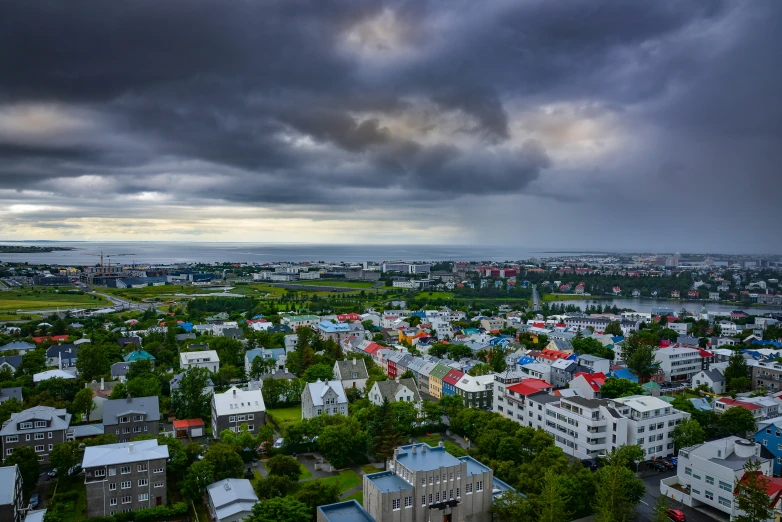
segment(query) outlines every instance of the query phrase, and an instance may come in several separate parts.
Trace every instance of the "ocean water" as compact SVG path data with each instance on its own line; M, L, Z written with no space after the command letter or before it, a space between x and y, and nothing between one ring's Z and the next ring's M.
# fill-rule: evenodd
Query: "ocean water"
M211 263L233 262L238 263L300 262L307 261L341 262L386 261L400 260L409 261L507 261L575 254L562 252L548 253L542 250L513 245L502 246L447 245L334 245L267 243L150 242L16 242L0 240L1 245L69 247L75 250L41 253L0 254L0 261L40 264L84 266L97 264L100 258L94 254L111 255L111 263L136 264Z

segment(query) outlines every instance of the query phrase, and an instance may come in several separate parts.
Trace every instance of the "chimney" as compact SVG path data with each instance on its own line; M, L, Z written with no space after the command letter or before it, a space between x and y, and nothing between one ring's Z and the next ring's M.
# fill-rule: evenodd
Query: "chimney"
M131 441L128 445L128 453L133 453L134 451L134 443L132 442Z
M421 449L422 453L426 453L427 444L425 442L423 445L422 443Z
M412 450L412 454L416 454L417 452L417 446L413 445Z
M61 355L58 359L58 366L59 370L62 370L62 353Z
M353 364L355 367L356 363L357 365L356 358L353 358Z
M105 378L101 377L100 388L101 391L103 391L105 390L105 386L104 379Z
M236 395L236 391L237 391L234 387L233 392L233 394L234 398Z
M224 487L226 491L230 491L231 489L231 485L228 478L226 481L224 485Z
M443 440L440 440L438 444L438 447L444 447L444 445Z

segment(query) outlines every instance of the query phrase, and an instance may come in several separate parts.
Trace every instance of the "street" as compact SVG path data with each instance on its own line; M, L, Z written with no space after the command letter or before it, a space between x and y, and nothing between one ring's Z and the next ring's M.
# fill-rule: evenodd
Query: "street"
M676 475L676 471L672 470L647 476L642 479L646 487L646 493L639 506L635 507L638 514L637 520L647 522L652 520L652 511L655 503L660 495L659 483L661 479L671 477ZM683 506L678 502L671 501L669 503L669 508L680 509L686 514L688 522L713 522L723 520L727 520L727 516L723 519L708 515L696 509L687 506Z

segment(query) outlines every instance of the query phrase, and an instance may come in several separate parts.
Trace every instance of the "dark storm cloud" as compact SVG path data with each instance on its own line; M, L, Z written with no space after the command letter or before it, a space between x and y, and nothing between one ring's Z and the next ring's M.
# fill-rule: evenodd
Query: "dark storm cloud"
M525 195L557 203L564 220L579 205L604 208L600 198L611 198L613 211L625 218L638 206L638 192L659 197L650 180L687 187L674 197L691 196L711 179L729 180L739 164L749 166L743 176L779 187L777 147L781 134L782 49L775 35L781 21L779 2L672 1L630 2L582 0L361 2L329 0L264 2L191 0L108 2L76 0L71 2L4 2L0 12L0 189L21 189L20 202L42 192L52 198L79 199L86 217L126 204L120 198L151 193L165 194L170 205L318 206L338 214L353 194L352 205L416 208L424 200L431 208L461 197L509 199ZM595 160L571 154L582 121L598 121L607 114L612 121L589 131L598 148L615 134L644 135L644 146L617 150ZM562 106L571 107L571 119L546 135L541 124ZM725 135L741 140L734 157L714 160L708 150L717 144L720 156L729 154ZM101 196L89 203L89 186Z

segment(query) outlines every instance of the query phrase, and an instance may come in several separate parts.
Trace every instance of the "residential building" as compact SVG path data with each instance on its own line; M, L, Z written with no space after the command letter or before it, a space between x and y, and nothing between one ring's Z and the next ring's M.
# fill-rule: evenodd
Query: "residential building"
M342 382L343 389L348 388L354 388L360 390L364 390L368 376L368 372L364 358L358 358L353 357L352 359L336 361L333 370L334 378Z
M155 361L155 357L146 351L141 349L137 349L132 351L127 354L125 354L123 358L125 362L133 362L143 360Z
M555 438L555 443L567 453L577 458L593 458L623 445L636 444L641 446L647 459L664 457L673 454L674 448L672 432L682 419L689 418L690 414L677 410L660 398L645 396L633 396L609 400L584 398L579 396L551 398L542 392L528 396L527 425L547 431Z
M212 397L212 433L215 438L226 429L237 432L243 424L247 424L248 430L257 436L260 426L265 425L266 413L264 399L260 389L242 390L233 385L229 390L223 393L215 393Z
M175 375L171 380L169 384L171 393L172 393L180 387L181 380L185 375L185 371ZM203 394L211 395L214 391L214 385L211 378L207 377L206 385L203 389Z
M432 370L429 375L429 389L428 391L429 395L436 399L440 399L442 395L442 380L451 369L450 367L439 362Z
M442 446L432 447L424 443L402 446L396 449L392 460L387 463L387 471L365 475L363 479L363 487L365 510L377 522L426 522L432 520L452 521L489 522L493 517L490 511L495 497L513 488L493 476L493 470L469 456L457 458L448 453Z
M550 376L552 386L556 388L563 388L569 384L578 370L578 365L575 360L561 359L551 363Z
M0 467L0 520L7 522L22 522L23 518L23 493L22 489L23 483L21 474L18 465L14 464L13 466Z
M47 366L55 366L61 369L66 368L72 368L76 366L77 355L78 351L78 346L74 344L63 344L61 345L54 345L49 347L46 352L47 362Z
M428 395L430 394L430 377L431 371L439 364L434 359L426 362L418 369L414 369L413 373L419 388L419 392Z
M338 343L350 336L352 331L348 323L334 323L330 321L324 320L316 324L315 331L324 339L331 339Z
M762 474L770 477L772 472L772 460L761 456L761 444L733 436L685 448L679 449L677 472L676 476L661 480L660 485L661 494L689 506L707 505L728 515L731 519L739 513L734 500L734 492L739 481L744 475L744 465L750 460L759 461ZM689 494L683 491L689 487Z
M229 478L207 486L207 493L209 513L213 522L241 522L251 515L253 507L259 500L250 481L246 479Z
M21 365L22 361L22 355L15 355L13 356L4 356L0 357L0 369L7 368L14 374Z
M54 445L74 439L70 428L71 414L64 409L57 409L45 406L36 406L18 413L12 413L10 419L5 422L0 430L0 437L2 441L2 457L3 461L11 454L15 448L25 446L32 448L38 456L39 462L43 465L49 465L48 457Z
M492 390L492 411L499 412L504 410L498 409L505 404L505 399L507 391L507 387L520 382L525 377L520 371L512 370L506 370L506 371L493 375L494 380Z
M16 399L21 403L23 400L22 391L22 387L10 387L0 389L0 404L8 400L12 399Z
M702 361L699 349L689 348L669 348L659 349L655 351L656 360L660 363L660 367L667 381L673 382L688 381L702 369Z
M124 383L126 380L126 375L130 368L131 363L123 362L118 362L111 365L110 370L112 380L118 380Z
M307 419L322 415L348 414L348 401L341 381L337 380L325 381L318 380L314 383L307 383L302 395L302 418Z
M711 370L702 370L692 377L692 387L694 388L704 384L710 388L716 394L723 394L726 390L726 384L724 376L721 371L717 369Z
M754 437L754 441L761 445L773 455L773 473L776 477L782 475L782 418L775 418L768 421L762 421L757 424L759 428Z
M565 318L565 324L570 329L576 329L580 328L583 330L591 327L597 332L604 332L606 327L614 320L601 317L592 317L588 316L584 317L574 317L570 316ZM619 323L624 335L628 335L632 330L637 330L639 324L637 321L627 320L621 320Z
M204 351L184 352L180 352L180 366L182 370L186 370L189 368L202 368L216 374L219 370L220 362L217 352L213 350L202 350Z
M85 447L82 464L85 480L87 507L87 517L108 516L121 512L133 511L165 505L167 501L166 466L169 455L168 446L159 444L156 439Z
M23 355L26 353L35 349L35 345L24 341L13 341L0 347L0 353L12 351L17 351L19 355Z
M591 355L585 354L583 355L577 355L576 361L579 366L583 367L583 371L587 371L591 373L602 373L606 375L609 373L612 362L609 360Z
M160 417L159 400L157 396L108 400L103 403L103 421L105 434L116 434L118 442L126 442L142 434L158 436L159 432Z
M574 375L574 379L569 384L569 389L575 390L579 396L591 399L598 398L600 397L600 390L605 382L606 376L602 373L591 373L579 372Z
M281 323L290 327L295 330L303 326L315 327L320 321L320 317L313 315L295 315L291 316L283 316Z
M519 366L519 371L527 378L531 378L543 380L550 384L551 384L551 365L543 363L530 363Z
M494 411L508 418L520 423L524 422L526 418L525 411L527 410L528 398L533 395L543 392L547 395L551 390L551 386L546 382L539 379L524 379L520 382L506 387L504 400L497 399L498 405Z
M456 385L460 379L464 377L466 374L460 370L454 369L450 369L447 374L443 377L442 382L442 396L452 395L456 395Z
M714 412L719 414L724 412L733 407L739 407L747 410L751 412L756 420L769 419L777 417L778 413L779 403L773 399L764 396L758 397L746 397L739 399L733 399L729 397L721 397L713 402Z
M420 411L422 404L422 400L415 382L411 377L397 380L376 381L368 392L367 397L374 405L381 406L386 399L389 403L398 402L411 402Z
M772 361L760 361L755 365L750 367L752 385L754 389L762 387L769 391L775 392L782 389L782 364Z
M485 317L480 320L481 327L490 332L495 331L502 329L505 325L505 321L499 317Z
M465 407L474 407L491 410L493 401L494 373L489 375L477 376L465 375L455 384L456 393L462 397Z

